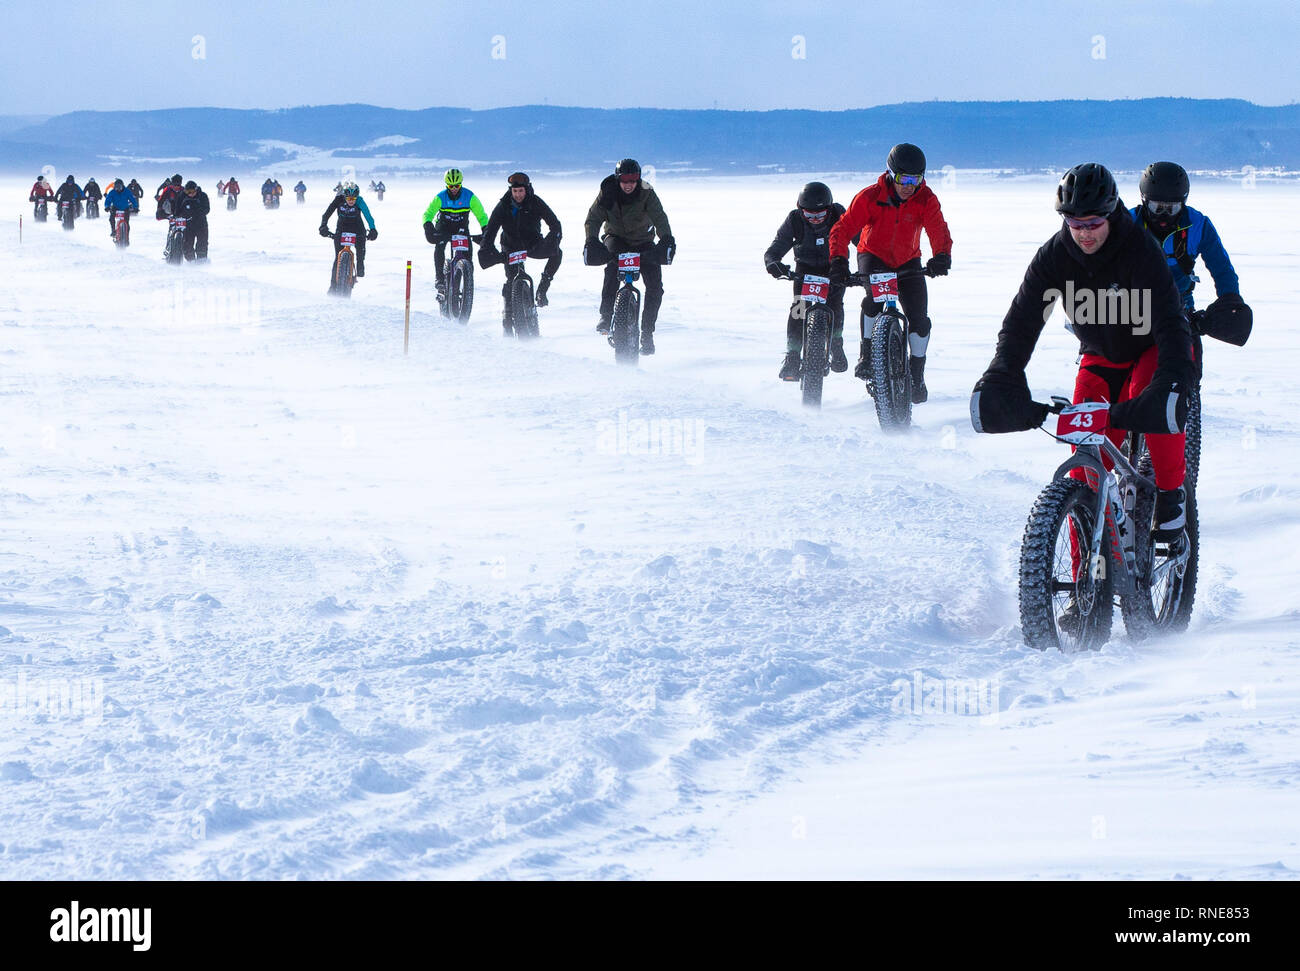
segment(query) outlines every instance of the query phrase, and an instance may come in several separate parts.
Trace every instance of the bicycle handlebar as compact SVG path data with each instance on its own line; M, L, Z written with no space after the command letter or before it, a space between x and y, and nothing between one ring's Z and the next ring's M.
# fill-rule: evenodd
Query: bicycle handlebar
M924 268L911 268L906 270L888 271L883 272L894 272L898 278L906 278L918 276L934 277L933 273ZM867 286L869 274L857 273L850 273L846 281L846 287L853 286ZM775 279L794 281L798 276L790 270Z

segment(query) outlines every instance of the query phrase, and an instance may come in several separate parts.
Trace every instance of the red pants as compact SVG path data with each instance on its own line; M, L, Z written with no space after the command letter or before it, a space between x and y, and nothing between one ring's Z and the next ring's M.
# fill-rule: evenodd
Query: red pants
M1102 401L1116 403L1137 397L1150 383L1157 367L1157 350L1153 345L1134 362L1119 365L1098 355L1084 354L1077 377L1073 402ZM1177 489L1185 483L1185 432L1174 434L1147 434L1145 438L1150 455L1157 487L1162 490ZM1125 430L1111 428L1105 433L1118 448L1127 434ZM1071 470L1071 477L1086 481L1085 469ZM1106 468L1111 468L1112 462L1102 453Z

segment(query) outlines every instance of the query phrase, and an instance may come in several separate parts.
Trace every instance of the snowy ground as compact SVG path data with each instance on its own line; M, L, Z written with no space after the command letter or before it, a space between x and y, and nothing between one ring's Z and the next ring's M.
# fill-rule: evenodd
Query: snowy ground
M938 187L955 236L953 276L931 283L931 396L909 437L883 437L859 381L832 375L823 412L803 412L796 387L777 383L788 289L765 276L760 257L803 179L660 180L681 256L667 271L658 353L629 374L593 330L600 272L581 266L581 223L595 184L536 181L566 225L566 255L537 344L523 347L500 336L499 268L484 274L468 329L436 318L420 214L436 184L400 185L373 206L380 232L352 302L325 297L331 246L314 233L326 193L266 212L251 177L235 214L213 193L211 264L172 269L161 263L162 224L139 220L126 254L113 250L104 221L32 226L25 179L0 180L12 214L0 239L0 419L0 878L544 877L1293 877L1300 869L1300 593L1300 446L1295 265L1300 229L1280 218L1300 197L1284 185L1194 187L1231 250L1258 324L1248 348L1210 347L1201 484L1202 578L1192 630L1182 639L1133 645L1122 631L1098 654L1072 658L1026 650L1017 630L1015 571L1022 523L1063 449L1042 435L976 437L966 404L1027 261L1055 227L1049 183L969 180ZM1043 336L1029 379L1039 396L1071 387L1075 346L1056 318ZM404 260L416 260L410 357L401 355ZM965 715L932 711L934 690L976 698ZM863 180L832 181L843 202ZM167 172L137 173L150 190Z

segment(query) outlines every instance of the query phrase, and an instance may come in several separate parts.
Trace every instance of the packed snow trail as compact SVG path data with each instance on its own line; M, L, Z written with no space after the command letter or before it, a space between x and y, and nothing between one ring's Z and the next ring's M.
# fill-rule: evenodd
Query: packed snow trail
M0 750L0 873L7 877L285 877L875 875L1234 875L1265 864L1298 865L1281 819L1294 818L1297 528L1292 372L1298 339L1263 322L1293 296L1281 271L1248 278L1261 329L1207 384L1202 583L1192 634L1178 641L1131 645L1122 632L1099 654L1073 660L1025 650L1016 625L1015 562L1028 505L1063 455L1044 436L975 437L965 403L1039 230L1015 222L1043 187L969 189L944 200L958 240L986 224L990 248L970 244L967 273L931 285L938 349L914 434L883 437L858 383L834 375L823 414L806 414L776 377L788 289L763 275L757 258L789 192L754 180L755 213L719 234L701 203L716 185L677 186L682 261L668 270L658 355L629 372L592 331L599 273L566 261L532 346L499 337L500 273L478 273L475 316L468 329L429 314L427 253L412 211L418 191L392 190L376 213L381 232L353 301L325 297L330 246L312 234L319 206L213 212L213 263L172 272L160 263L161 231L142 220L125 255L112 250L103 220L2 244L15 281L2 313L6 441L0 444L0 681L13 697ZM1108 859L1070 842L1100 811L1037 824L1033 853L1025 849L1016 809L1057 784L1086 804L1101 786L1138 812L1174 791L1219 838L1210 854L1169 839L1147 853ZM854 831L853 792L890 786L882 836L809 858L787 804L812 802L813 834ZM934 798L973 806L988 835L933 846ZM1030 377L1039 394L1069 386L1071 351L1051 325ZM408 255L420 265L410 357L401 356L401 273ZM589 187L539 188L570 226L589 201ZM934 713L909 685L967 689L957 714ZM32 698L82 685L81 711L39 711ZM848 794L848 815L828 816L834 794ZM1265 812L1238 830L1264 790Z

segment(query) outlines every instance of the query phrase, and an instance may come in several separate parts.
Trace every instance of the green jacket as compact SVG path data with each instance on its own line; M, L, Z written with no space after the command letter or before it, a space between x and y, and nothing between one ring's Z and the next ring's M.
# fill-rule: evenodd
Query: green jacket
M470 212L477 218L480 228L486 227L489 219L478 197L468 188L462 187L459 198L453 200L445 189L436 195L424 213L423 222L431 222L440 216L458 222L463 220L467 227Z
M602 225L607 235L620 237L637 246L654 243L656 234L661 241L673 238L667 216L652 186L642 180L630 196L623 193L617 175L610 175L602 181L598 195L590 209L585 222L586 239L600 238Z

